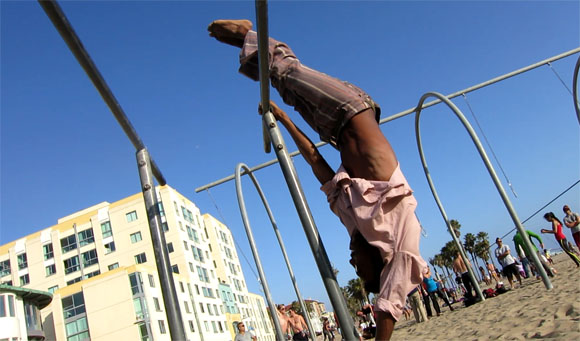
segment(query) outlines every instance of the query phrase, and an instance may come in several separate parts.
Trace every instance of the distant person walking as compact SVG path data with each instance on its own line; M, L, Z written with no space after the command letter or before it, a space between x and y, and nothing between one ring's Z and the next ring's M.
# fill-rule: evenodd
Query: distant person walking
M580 259L570 248L567 240L562 230L562 224L559 220L554 214L553 212L549 212L544 215L545 219L552 224L552 230L542 229L541 232L548 234L554 234L557 241L562 249L575 263L577 267L580 267Z
M492 263L486 262L486 267L492 279L493 278L495 280L496 284L496 286L499 282L499 277L496 270L495 266Z
M503 273L508 279L511 289L515 289L513 281L514 274L521 287L522 283L522 280L516 264L515 260L511 254L509 246L507 244L503 244L502 239L498 237L496 239L496 243L498 246L495 251L495 255L501 264L503 268Z
M565 226L571 229L571 232L577 248L580 252L580 217L578 214L571 211L568 205L564 205L563 210L566 215L563 219Z
M238 330L238 334L235 336L234 341L256 341L256 336L254 336L249 332L247 332L245 326L244 322L238 322L237 326Z
M526 245L522 236L518 230L513 238L513 241L520 257L521 258L527 258L527 260L533 259L532 253L536 253L540 261L548 276L553 277L555 271L550 265L547 259L539 250L533 242L532 238L536 239L539 243L541 249L544 249L544 245L541 237L537 234L529 230L525 231L529 238L533 249L529 249ZM524 254L520 254L521 250L523 250Z
M470 299L474 297L472 290L473 285L472 284L466 264L464 263L459 251L457 251L456 257L453 263L453 270L460 275L461 281L464 286L466 291L464 295L466 299Z

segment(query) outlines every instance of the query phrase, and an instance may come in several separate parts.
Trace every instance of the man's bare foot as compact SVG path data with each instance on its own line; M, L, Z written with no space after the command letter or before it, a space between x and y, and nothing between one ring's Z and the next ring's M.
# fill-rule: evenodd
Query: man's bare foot
M248 31L252 29L252 22L248 20L214 20L208 27L209 35L224 43L235 46L242 48L245 37Z

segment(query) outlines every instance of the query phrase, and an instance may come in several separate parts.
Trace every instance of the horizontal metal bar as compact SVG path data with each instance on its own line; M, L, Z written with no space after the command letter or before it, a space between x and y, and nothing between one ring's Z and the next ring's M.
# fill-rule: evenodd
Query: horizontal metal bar
M56 1L52 0L37 0L40 4L65 42L95 86L137 151L146 148L112 92L80 40L66 16ZM166 181L161 172L154 161L150 159L153 174L161 186L165 185Z
M480 89L484 87L531 70L537 68L550 62L558 60L580 52L580 47L579 47L528 66L478 84L456 92L446 96L449 99ZM416 111L418 107L413 107L406 110L380 120L379 125L407 115ZM197 188L195 190L196 193L216 186L234 179L234 175L229 176L221 179ZM269 166L278 162L277 158L251 168L250 169L252 172ZM438 99L422 105L421 110L442 102ZM293 157L300 154L298 150L288 154ZM326 142L318 142L315 147L320 147L326 145Z

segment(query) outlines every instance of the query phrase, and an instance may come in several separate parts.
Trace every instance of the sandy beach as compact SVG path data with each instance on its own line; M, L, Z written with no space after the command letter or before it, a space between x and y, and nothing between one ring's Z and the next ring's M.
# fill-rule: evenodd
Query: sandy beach
M448 307L442 307L442 316L434 317L427 322L418 324L413 320L404 321L404 317L397 325L392 340L518 340L541 339L564 340L580 340L580 271L565 253L553 257L558 274L555 278L551 278L554 289L547 291L542 281L534 278L524 279L522 286L503 294L468 307L463 307L461 302L453 304L456 310L451 312ZM508 285L506 278L503 282Z

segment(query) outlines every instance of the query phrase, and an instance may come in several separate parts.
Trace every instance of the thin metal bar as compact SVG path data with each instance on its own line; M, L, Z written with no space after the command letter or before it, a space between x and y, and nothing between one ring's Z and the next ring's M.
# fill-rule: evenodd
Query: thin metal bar
M270 136L285 179L308 241L330 300L339 321L342 331L342 337L347 340L354 340L358 338L353 321L348 311L345 300L332 269L327 253L321 240L296 172L275 119L272 113L268 112L264 116L268 127Z
M580 47L579 47L528 66L503 75L456 92L446 96L447 98L451 99L464 94L471 92L512 77L539 67L553 61L561 59L580 52ZM417 111L417 107L413 107L380 120L379 124L383 124L410 114ZM578 117L578 118L580 124L580 108L578 104L576 88L576 82L578 78L578 71L580 67L580 57L576 65L574 77L573 91L575 96L575 107ZM232 175L221 179L195 189L195 193L208 188L214 187L231 180L235 177ZM279 160L275 159L251 168L252 171L267 167L268 166L278 162ZM438 99L422 105L420 109L424 109L442 102ZM315 147L320 147L326 145L326 142L318 142ZM296 151L290 154L292 157L300 153Z
M513 221L524 240L524 243L528 249L533 250L532 244L515 211L480 141L475 132L461 111L447 98L439 93L430 92L423 95L420 100L416 108L421 108L423 102L429 97L434 97L438 98L446 104L458 117L468 132L478 151ZM420 115L422 109L419 109L416 114L415 123L416 135L417 143L423 167L433 195L436 201L442 215L454 240L458 245L463 259L466 265L470 263L465 262L467 258L460 243L454 233L448 220L444 209L440 201L432 181L425 158L421 142L419 123ZM553 287L537 255L538 254L532 253L532 260L539 272L547 289L551 290ZM469 274L481 299L483 299L483 295L474 275L472 268L468 265Z
M104 79L69 22L61 8L55 0L38 0L38 1L67 45L94 85L108 106L127 136L134 146L137 152L145 147L140 138ZM154 175L160 185L165 185L166 181L155 162L151 159L151 166Z
M257 23L258 49L259 74L260 80L260 84L261 104L263 112L269 111L269 101L270 97L269 88L270 84L269 79L269 63L268 46L269 42L268 25L268 6L266 0L256 0L255 3ZM271 153L271 141L267 131L264 120L262 120L264 149L266 153Z
M307 308L300 293L290 261L288 256L281 236L269 204L256 178L252 172L250 172L247 165L240 163L236 169L236 174L241 173L241 167L248 173L254 184L260 196L266 210L274 231L284 258L296 295L302 310L304 313L308 327L308 328L312 336L315 332L309 316ZM241 192L238 194L238 202L241 196L243 199ZM236 183L241 181L239 177L236 178ZM241 191L241 184L239 187ZM242 209L240 205L240 210ZM244 214L246 214L244 209Z
M158 200L153 180L149 156L146 148L137 151L136 155L143 196L149 224L155 260L160 281L160 285L167 317L171 340L187 340L186 336L174 282L170 261L168 254L164 235L162 232Z
M274 324L278 341L285 339L276 310L263 269L256 245L254 239L252 231L247 214L241 186L241 168L246 165L238 164L235 171L236 177L236 190L240 211L250 246L256 265L262 287L263 287L267 302L270 310L270 314ZM254 177L252 177L253 181Z
M580 57L579 57L576 63L574 71L573 80L573 94L574 106L579 123L580 125L580 104L578 100L578 96L577 87L578 77L580 66Z

